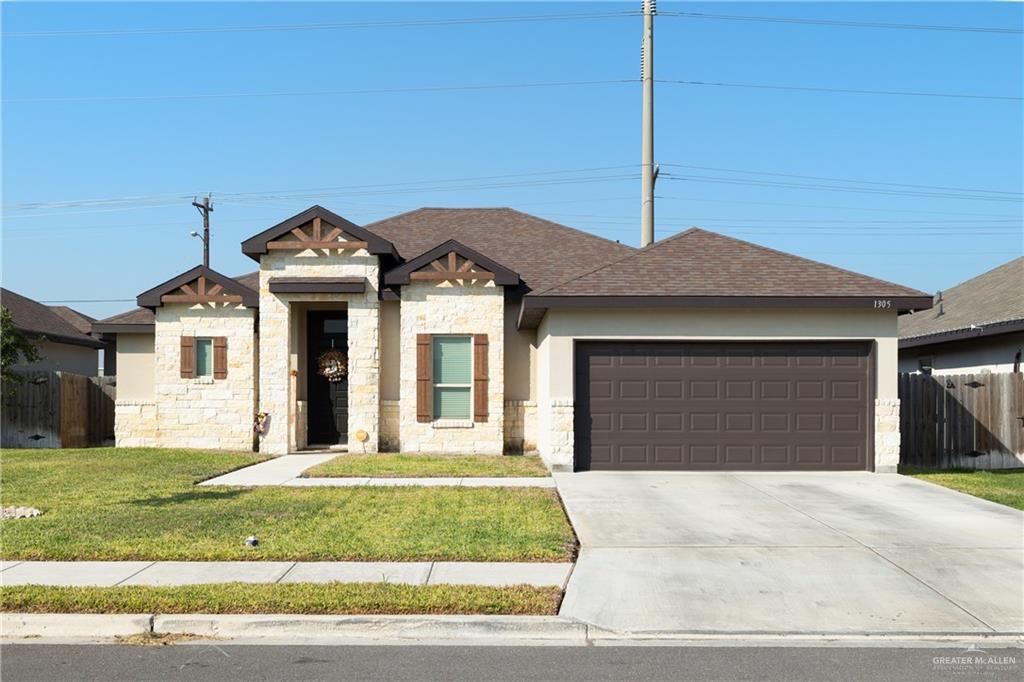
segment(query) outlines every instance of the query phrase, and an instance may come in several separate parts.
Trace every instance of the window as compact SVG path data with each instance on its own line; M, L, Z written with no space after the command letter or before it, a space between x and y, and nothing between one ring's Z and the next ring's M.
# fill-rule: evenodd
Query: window
M467 420L471 418L472 361L471 336L434 336L432 340L433 414L434 419L444 419Z
M213 365L214 355L212 338L196 338L195 343L195 377L209 377L213 376Z

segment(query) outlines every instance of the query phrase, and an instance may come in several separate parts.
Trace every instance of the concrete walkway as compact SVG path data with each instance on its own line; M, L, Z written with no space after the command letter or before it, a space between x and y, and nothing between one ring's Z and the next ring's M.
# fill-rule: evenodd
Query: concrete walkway
M0 563L0 586L36 584L61 586L180 585L236 582L253 583L316 583L339 582L349 583L380 582L415 585L432 585L447 584L492 586L525 585L564 588L573 565L569 563L483 562L336 562L242 561L205 562L157 561L13 561Z
M301 478L301 474L307 469L337 457L339 453L319 453L315 454L294 454L281 456L204 481L199 484L205 486L217 485L250 487L267 486L311 487L398 486L512 487L555 488L554 480L550 477L425 477L417 478L359 477Z

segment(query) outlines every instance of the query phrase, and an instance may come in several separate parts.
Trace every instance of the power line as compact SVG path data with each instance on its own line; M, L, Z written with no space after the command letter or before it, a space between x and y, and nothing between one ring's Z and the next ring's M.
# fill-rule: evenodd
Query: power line
M713 171L795 178L821 180L840 182L898 187L905 187L921 189L944 190L966 192L1002 194L1017 196L1022 196L1022 192L1014 192L997 190L916 184L876 181L820 176L802 175L796 174L728 168L669 163L663 163L659 165L667 167L674 167Z
M6 98L1 101L5 104L26 103L94 102L113 101L166 101L243 98L361 95L433 92L475 91L564 87L577 87L634 83L637 79L605 79L599 80L539 82L495 84L420 86L368 89L304 91L217 93L206 93L171 95L127 95Z
M1015 28L993 27L974 27L970 26L875 22L817 19L789 17L778 17L712 14L693 12L684 12L667 11L658 13L659 16L700 19L752 22L762 22L858 28L912 30L1007 34L1015 35L1024 33L1021 29Z
M1020 203L1020 198L985 195L974 195L966 193L934 192L899 190L893 190L877 188L785 182L752 179L728 178L713 176L689 175L681 175L662 173L664 179L670 181L677 181L732 184L748 186L769 187L854 193L861 193L911 197L935 198L980 201Z
M674 80L656 79L660 83L682 85L756 89L794 91L891 96L968 99L1006 101L1024 101L1022 97L1012 96L925 92L878 90L802 86L725 82L716 82L685 80Z
M69 304L73 303L77 304L90 303L111 303L132 302L136 302L137 299L133 298L127 299L81 299L59 300L42 300L37 302L47 304Z
M1 34L3 38L78 37L100 37L210 33L286 32L313 30L370 29L457 26L479 24L522 23L553 21L587 20L636 16L639 12L630 10L625 11L501 16L479 17L458 17L439 19L423 19L297 24L281 24L242 26L121 29L98 29L84 30L9 32Z

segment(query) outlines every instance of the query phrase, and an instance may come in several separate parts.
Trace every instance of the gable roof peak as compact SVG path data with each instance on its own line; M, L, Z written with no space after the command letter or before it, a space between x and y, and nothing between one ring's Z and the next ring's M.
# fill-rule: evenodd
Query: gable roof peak
M259 296L257 291L245 285L236 279L229 277L201 264L170 279L142 293L137 296L137 305L144 308L155 308L163 305L163 296L172 292L201 278L220 286L223 291L239 297L242 304L250 308L259 308Z

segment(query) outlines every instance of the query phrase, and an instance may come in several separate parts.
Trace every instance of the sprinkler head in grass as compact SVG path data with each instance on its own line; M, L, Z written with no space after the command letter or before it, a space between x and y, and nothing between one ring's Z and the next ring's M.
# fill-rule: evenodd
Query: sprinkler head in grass
M255 535L251 535L245 539L245 544L249 547L256 547L259 543L259 539Z

